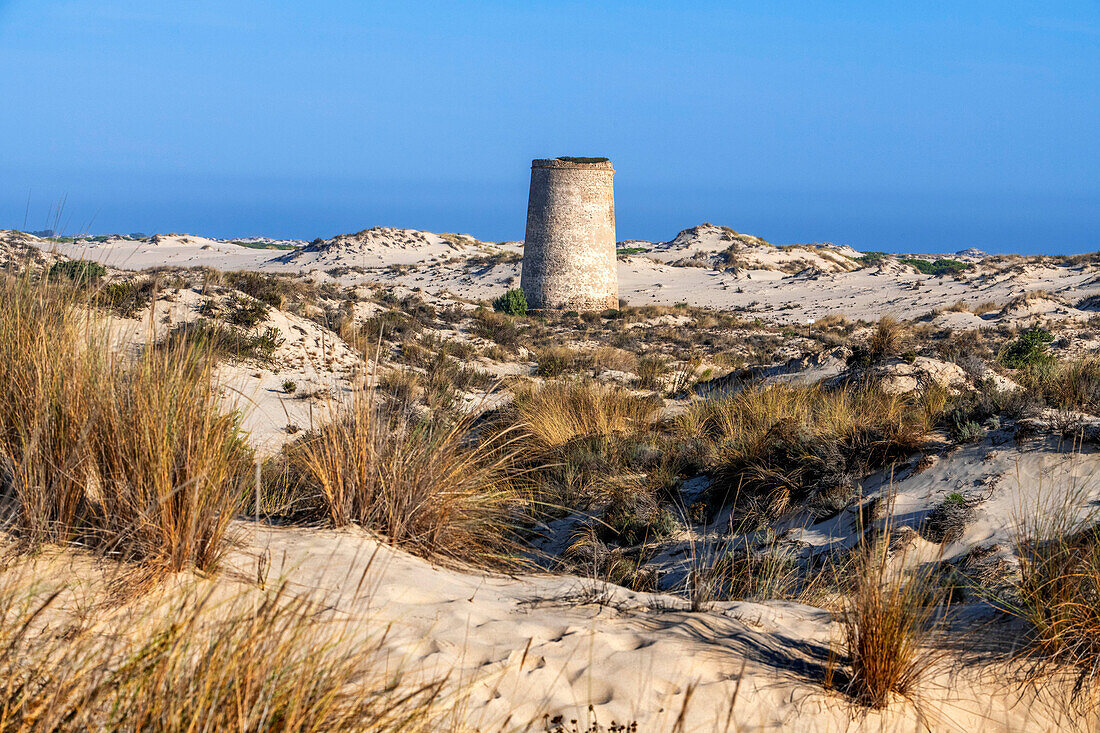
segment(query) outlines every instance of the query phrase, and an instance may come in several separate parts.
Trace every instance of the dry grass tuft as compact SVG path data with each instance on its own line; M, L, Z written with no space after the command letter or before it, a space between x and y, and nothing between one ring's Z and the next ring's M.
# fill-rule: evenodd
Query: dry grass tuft
M651 429L657 417L660 406L658 401L634 395L623 389L591 382L565 384L555 383L516 396L517 422L523 434L523 445L541 453L567 444L579 438L594 436L607 437L643 432Z
M872 359L877 361L897 355L902 350L903 336L903 326L894 318L887 315L880 318L870 336L868 347Z
M858 703L873 708L884 708L894 695L907 696L932 661L929 643L933 629L932 616L935 607L928 601L934 585L928 574L916 569L910 570L901 569L887 562L889 542L888 536L873 546L865 547L861 558L856 561L854 588L846 597L840 619L851 670L846 692Z
M416 420L404 410L392 409L377 398L373 388L358 391L348 406L336 413L328 424L287 447L285 452L290 474L299 477L301 494L319 497L321 509L336 526L358 524L378 532L396 544L421 554L466 559L483 559L505 546L507 534L506 506L514 495L509 469L514 457L514 444L507 432L489 440L473 437L474 417L466 416L451 420L434 419Z
M109 348L106 327L82 303L44 283L6 277L0 284L0 463L0 501L7 514L7 527L32 546L45 542L76 542L103 552L175 571L189 566L212 569L224 549L228 526L237 509L252 459L234 414L226 412L211 386L213 362L210 353L187 343L164 349L148 349L138 358L129 361Z
M1030 630L1030 643L1024 654L1032 660L1035 675L1069 669L1075 672L1074 698L1079 706L1087 710L1094 710L1100 698L1100 527L1093 516L1080 517L1078 508L1086 505L1083 490L1071 489L1062 505L1038 507L1032 516L1017 523L1016 551L1020 561L1020 576L1015 603L1008 603L1008 610L1024 620Z

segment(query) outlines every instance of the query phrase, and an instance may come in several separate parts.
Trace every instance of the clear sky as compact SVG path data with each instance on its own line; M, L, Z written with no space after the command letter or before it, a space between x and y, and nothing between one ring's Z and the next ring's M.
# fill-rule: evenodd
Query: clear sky
M522 239L531 158L564 155L609 156L616 166L618 238L668 239L684 228L708 220L781 243L831 241L871 250L944 252L974 246L991 251L1074 252L1100 250L1100 2L745 2L427 2L187 0L0 0L0 227L45 228L58 201L66 199L60 227L66 232L187 232L217 236L262 235L310 238L383 225L470 233L485 239Z

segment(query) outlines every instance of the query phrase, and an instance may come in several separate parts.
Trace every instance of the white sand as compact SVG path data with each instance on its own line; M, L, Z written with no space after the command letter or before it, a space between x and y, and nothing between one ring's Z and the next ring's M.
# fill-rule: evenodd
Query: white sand
M1039 261L1023 261L1008 269L986 267L979 258L963 257L975 266L960 276L930 277L890 259L885 265L852 270L857 252L846 247L806 246L794 249L776 248L740 235L746 243L736 256L747 266L728 271L667 264L694 255L710 256L732 243L719 227L700 226L689 229L668 243L629 243L650 248L649 252L619 258L619 296L632 305L685 303L735 311L747 318L757 317L773 322L799 324L831 313L872 320L884 315L910 319L961 301L971 307L986 303L1002 306L1023 293L1045 290L1059 299L1032 301L1009 314L1015 319L1042 317L1085 319L1090 315L1071 307L1083 298L1100 293L1100 271L1096 266L1058 267ZM488 243L463 235L442 235L414 230L379 227L292 251L255 250L190 235L163 237L157 242L120 240L58 244L27 236L21 237L43 250L95 260L121 268L140 269L161 266L206 266L224 270L250 269L273 272L311 273L326 279L331 271L344 284L387 283L470 300L489 299L519 284L520 263L514 261L522 251L522 242ZM943 325L980 328L996 315L951 314ZM481 258L501 257L495 266Z
M670 731L686 704L684 731L791 729L814 731L861 730L913 731L930 725L933 730L987 731L1057 730L1060 718L1056 708L1035 701L1032 693L1007 683L1007 669L987 668L982 675L941 660L917 689L918 705L900 700L884 712L862 712L820 687L820 670L828 660L830 640L839 640L839 629L826 611L791 603L721 603L704 612L688 612L683 601L572 577L532 576L509 578L444 569L375 542L363 532L261 527L251 531L250 545L229 560L244 577L256 577L256 556L268 556L271 579L286 577L295 589L323 597L339 617L363 618L364 628L376 632L388 625L386 647L392 650L395 667L451 677L456 687L470 694L463 719L483 730L540 730L544 713L586 720L590 704L601 723L638 721L641 731ZM368 581L356 596L351 593L366 570Z

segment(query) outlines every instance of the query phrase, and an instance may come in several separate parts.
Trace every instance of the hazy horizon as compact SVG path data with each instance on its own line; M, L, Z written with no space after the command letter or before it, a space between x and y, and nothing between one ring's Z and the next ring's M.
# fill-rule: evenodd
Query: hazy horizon
M377 225L464 232L492 241L523 239L530 159L563 155L606 155L615 163L618 238L661 241L706 220L782 244L829 241L869 251L950 252L973 246L989 252L1071 253L1100 250L1100 5L1068 2L1034 10L992 2L885 8L871 2L732 8L726 3L475 3L415 2L400 5L334 0L311 3L195 0L182 11L132 1L0 2L0 92L12 110L0 120L0 228L52 229L51 210L64 198L61 233L183 232L213 236L328 237Z

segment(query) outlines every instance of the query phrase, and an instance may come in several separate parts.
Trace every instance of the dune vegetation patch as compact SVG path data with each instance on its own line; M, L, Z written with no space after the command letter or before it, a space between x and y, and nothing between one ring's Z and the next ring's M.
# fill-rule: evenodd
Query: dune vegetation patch
M236 512L253 455L233 413L225 409L212 387L212 351L189 342L146 351L129 360L108 349L104 324L70 295L28 278L3 277L0 286L0 398L0 458L5 476L0 491L7 528L29 544L74 542L107 553L173 570L214 567L224 549L228 525Z
M934 389L921 396L888 395L874 386L828 390L818 387L750 387L732 394L717 396L694 404L678 422L683 435L704 440L713 482L709 492L719 504L742 504L773 518L783 513L788 507L839 486L851 486L853 479L913 455L922 445L946 399Z

